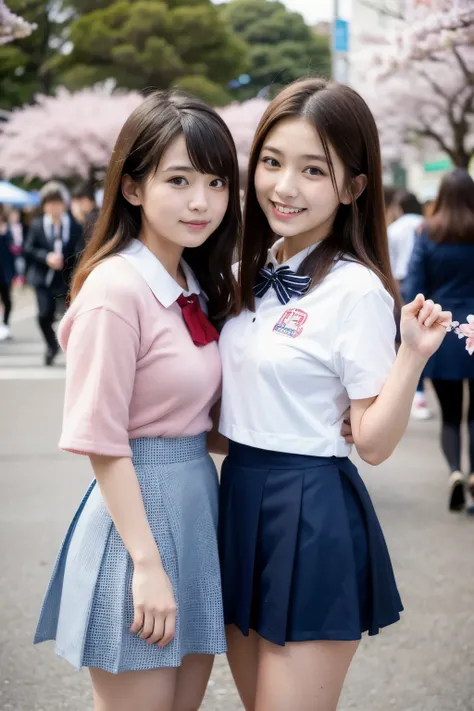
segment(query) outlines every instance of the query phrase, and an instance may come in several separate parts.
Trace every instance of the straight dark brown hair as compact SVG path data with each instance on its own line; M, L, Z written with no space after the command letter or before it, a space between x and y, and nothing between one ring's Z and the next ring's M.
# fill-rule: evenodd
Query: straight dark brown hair
M467 172L461 169L456 169L443 177L431 217L427 220L426 227L428 235L433 242L438 243L465 244L474 243L474 181Z
M216 176L227 181L229 189L229 204L222 223L201 247L184 249L183 256L194 271L200 284L207 295L210 319L218 321L234 311L236 304L236 286L232 271L233 256L241 233L241 217L238 164L235 146L229 130L224 122L214 110L199 100L178 92L154 92L129 117L119 134L107 172L104 187L104 200L100 215L74 276L71 291L71 299L75 298L92 270L105 259L123 250L134 238L138 238L142 224L141 209L130 204L122 195L122 176L127 175L140 184L155 173L162 156L169 143L180 134L184 136L192 165L199 172Z
M279 121L291 118L300 118L309 121L319 134L328 164L334 190L338 193L329 147L331 145L345 166L346 181L361 174L367 175L367 186L360 196L352 199L351 205L340 204L330 233L317 249L312 251L300 265L298 273L312 277L312 288L316 287L330 271L335 260L350 256L376 273L396 301L397 293L390 266L384 204L380 147L378 133L374 119L365 101L352 88L322 79L312 78L297 81L282 90L267 108L258 126L250 157L240 275L242 305L254 312L255 306L253 288L260 268L266 264L267 252L275 238L257 199L255 187L255 174L262 147L269 133Z

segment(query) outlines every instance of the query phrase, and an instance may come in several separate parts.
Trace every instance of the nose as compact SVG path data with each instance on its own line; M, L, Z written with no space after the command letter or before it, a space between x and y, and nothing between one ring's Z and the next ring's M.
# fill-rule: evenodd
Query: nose
M288 170L285 170L280 173L275 189L279 197L284 201L285 198L296 198L298 194L298 189L292 171Z
M203 186L195 186L189 201L189 209L194 212L202 213L208 210L208 200L206 188Z

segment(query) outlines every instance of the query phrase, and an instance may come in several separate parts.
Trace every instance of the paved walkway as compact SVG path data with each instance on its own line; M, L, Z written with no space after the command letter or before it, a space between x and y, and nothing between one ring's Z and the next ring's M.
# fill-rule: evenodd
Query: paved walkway
M446 470L438 449L438 420L412 424L392 460L374 470L365 465L360 468L371 492L385 530L406 610L401 623L384 631L379 637L364 640L350 671L339 711L474 711L474 520L462 515L450 515L446 509ZM60 452L57 448L62 408L64 366L60 363L50 370L42 367L43 347L39 341L31 303L27 296L13 321L14 342L0 345L0 555L3 565L0 580L0 710L5 711L89 711L91 704L87 672L78 673L54 656L50 644L32 648L31 641L41 601L62 536L91 476L87 460ZM203 707L203 711L235 711L241 709L224 656L217 660Z

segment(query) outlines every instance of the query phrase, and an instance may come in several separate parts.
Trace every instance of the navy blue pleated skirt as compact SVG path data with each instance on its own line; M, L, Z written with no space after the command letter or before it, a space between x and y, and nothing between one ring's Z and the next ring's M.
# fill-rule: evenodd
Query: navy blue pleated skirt
M230 442L228 455L223 464L221 476L219 521L219 541L225 624L235 624L245 636L252 628L262 637L281 646L288 641L329 640L358 640L365 631L374 636L382 628L399 620L402 606L385 540L368 492L355 466L346 458L307 456L268 451Z

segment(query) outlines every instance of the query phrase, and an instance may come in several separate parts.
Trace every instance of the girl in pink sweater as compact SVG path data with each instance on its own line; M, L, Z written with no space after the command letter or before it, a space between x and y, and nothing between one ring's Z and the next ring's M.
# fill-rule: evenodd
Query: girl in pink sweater
M96 711L183 711L200 707L215 655L226 651L216 537L218 476L206 448L206 435L211 429L210 409L220 396L221 368L214 325L234 311L234 281L230 264L241 227L237 159L231 135L217 113L200 102L182 95L157 93L149 97L128 119L118 138L106 177L103 209L72 285L72 303L58 330L61 345L67 354L66 396L60 448L89 456L95 477L71 524L58 558L37 627L35 642L55 639L57 652L78 668L88 666L92 681Z

